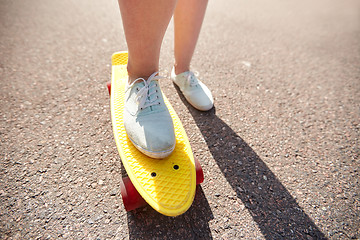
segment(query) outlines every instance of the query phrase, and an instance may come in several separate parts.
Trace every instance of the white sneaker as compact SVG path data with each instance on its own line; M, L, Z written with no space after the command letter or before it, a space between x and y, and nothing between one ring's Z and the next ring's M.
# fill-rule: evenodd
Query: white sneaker
M175 84L179 87L187 101L195 108L202 111L206 111L210 110L213 106L213 99L212 95L210 91L205 84L198 80L194 73L191 71L184 72L180 74L176 75L173 67L171 75L171 78Z
M138 78L130 85L127 84L125 92L124 124L128 136L137 149L152 158L164 158L170 155L173 151L175 147L175 137L174 128L171 116L166 105L165 105L161 90L158 81L161 77L155 72L146 80L142 78Z

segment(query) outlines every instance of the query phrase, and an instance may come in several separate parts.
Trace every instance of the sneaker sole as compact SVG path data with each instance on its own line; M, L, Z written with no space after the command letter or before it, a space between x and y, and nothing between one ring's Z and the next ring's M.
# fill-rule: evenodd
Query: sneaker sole
M164 151L150 151L145 149L138 145L128 136L133 145L141 152L149 157L157 159L161 159L165 158L171 154L174 151L175 147L175 143L171 149Z

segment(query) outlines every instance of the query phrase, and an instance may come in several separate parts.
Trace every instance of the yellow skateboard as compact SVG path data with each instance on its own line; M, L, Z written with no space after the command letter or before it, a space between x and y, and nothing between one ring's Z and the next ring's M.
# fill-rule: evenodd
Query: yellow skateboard
M169 216L177 216L187 211L191 205L195 195L196 185L201 183L204 179L203 173L200 164L194 157L186 134L180 120L164 94L163 95L166 104L172 117L176 136L176 145L173 153L165 159L155 159L148 157L136 149L128 137L124 128L123 119L124 100L126 81L128 80L127 69L128 52L117 52L112 55L112 79L108 86L110 96L111 114L114 135L119 154L128 177L124 178L121 185L121 194L126 211L130 211L148 203L153 208L162 214Z

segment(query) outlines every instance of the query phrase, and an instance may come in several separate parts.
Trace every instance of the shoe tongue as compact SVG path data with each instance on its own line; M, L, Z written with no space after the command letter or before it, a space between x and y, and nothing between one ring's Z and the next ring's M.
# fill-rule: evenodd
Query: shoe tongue
M134 86L137 87L144 87L145 85L146 84L142 81L137 82Z
M188 73L187 71L188 75L187 73L186 77L188 80L191 86L195 86L198 82L196 76L194 75L195 74L189 71Z

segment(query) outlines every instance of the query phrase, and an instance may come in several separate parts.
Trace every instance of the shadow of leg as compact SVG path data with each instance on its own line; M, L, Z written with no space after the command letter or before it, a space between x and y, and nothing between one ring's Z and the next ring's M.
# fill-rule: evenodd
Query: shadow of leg
M250 146L223 121L216 116L214 108L208 112L200 112L191 107L187 102L177 87L176 88L181 99L188 108L201 132L212 154L223 174L239 198L243 202L262 232L266 239L326 239L325 235L318 228L310 218L302 209L288 191Z

